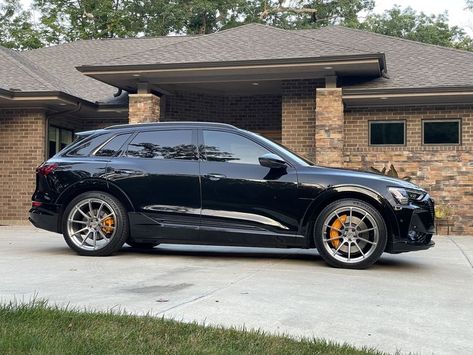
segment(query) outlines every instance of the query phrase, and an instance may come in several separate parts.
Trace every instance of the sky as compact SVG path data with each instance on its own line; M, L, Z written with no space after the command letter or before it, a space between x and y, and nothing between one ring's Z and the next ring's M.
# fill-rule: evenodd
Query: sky
M391 8L395 5L399 5L403 8L409 6L418 11L422 11L428 14L439 14L448 11L450 24L459 26L465 29L469 34L473 36L473 12L465 11L465 0L375 0L376 6L374 12L381 13L385 10ZM26 8L31 4L31 0L20 0Z

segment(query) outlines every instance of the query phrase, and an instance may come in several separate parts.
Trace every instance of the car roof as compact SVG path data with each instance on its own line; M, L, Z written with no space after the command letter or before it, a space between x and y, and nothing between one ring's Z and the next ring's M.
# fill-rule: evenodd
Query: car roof
M238 128L232 125L223 123L211 122L184 121L183 121L176 122L156 122L148 123L132 124L128 124L116 125L105 128L105 130L119 130L124 129L139 130L153 128L181 128L185 127L194 128L223 128L237 130Z

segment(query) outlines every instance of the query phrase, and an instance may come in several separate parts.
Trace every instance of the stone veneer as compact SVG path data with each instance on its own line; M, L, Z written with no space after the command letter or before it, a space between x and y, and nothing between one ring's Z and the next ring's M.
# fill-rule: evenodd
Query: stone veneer
M129 94L129 123L131 124L153 122L160 120L160 97L157 96L151 93L145 94Z
M392 163L401 177L408 176L412 177L412 181L427 189L439 205L449 205L453 211L453 234L473 234L473 106L440 106L438 107L414 107L392 108L362 109L350 109L345 112L345 137L343 153L345 167L356 169L368 169L372 167L380 169ZM457 119L462 119L462 145L422 145L422 119ZM370 120L405 120L407 127L406 146L373 147L368 145L369 125ZM441 232L446 233L443 228Z

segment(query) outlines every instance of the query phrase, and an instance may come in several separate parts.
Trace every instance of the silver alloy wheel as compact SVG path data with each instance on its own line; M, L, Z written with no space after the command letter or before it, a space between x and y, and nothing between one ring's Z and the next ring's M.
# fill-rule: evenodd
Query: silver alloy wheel
M336 259L345 263L357 263L367 258L374 252L379 241L379 227L374 217L367 211L358 207L341 207L331 213L325 220L323 224L323 245L327 252Z
M116 215L109 203L97 198L90 198L81 201L74 206L70 212L67 219L67 232L72 242L81 249L90 251L102 249L112 240L116 233Z

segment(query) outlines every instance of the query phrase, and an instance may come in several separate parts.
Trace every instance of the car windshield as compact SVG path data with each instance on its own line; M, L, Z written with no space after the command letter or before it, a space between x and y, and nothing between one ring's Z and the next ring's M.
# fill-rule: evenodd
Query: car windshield
M314 166L315 164L309 160L303 157L302 157L281 144L274 141L259 134L247 131L249 133L263 140L270 146L279 152L281 152L286 155L288 156L297 163L303 166Z

